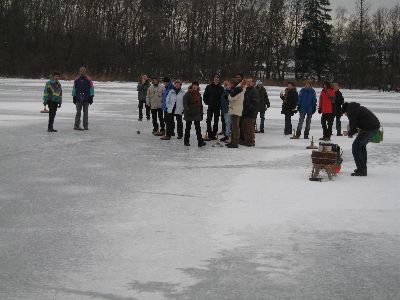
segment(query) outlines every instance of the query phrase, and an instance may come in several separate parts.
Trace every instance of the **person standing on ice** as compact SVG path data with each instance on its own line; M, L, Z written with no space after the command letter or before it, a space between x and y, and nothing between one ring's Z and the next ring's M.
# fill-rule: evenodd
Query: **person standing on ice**
M229 98L229 113L231 117L231 126L232 130L231 137L231 142L226 146L229 148L238 148L240 140L240 119L242 115L243 109L243 105L246 83L243 79L240 84L239 81L235 79L230 79L231 92L228 98Z
M318 110L319 114L322 114L321 120L321 124L323 129L323 137L319 139L327 142L331 140L333 124L336 113L336 99L335 90L331 86L329 82L325 82L323 85L323 89L321 92L319 102L319 108Z
M206 88L203 97L204 103L208 106L207 113L207 128L208 136L210 140L216 140L218 133L218 126L221 108L221 98L223 94L224 90L220 83L220 78L218 74L214 74L212 83L208 84ZM213 120L214 120L213 126L211 125Z
M79 70L80 75L74 82L72 94L73 98L73 102L76 106L76 112L74 130L88 130L88 107L93 104L94 92L94 88L93 81L87 76L87 72L86 68L82 67ZM83 124L84 128L83 129L80 127L80 123L82 108L83 110Z
M162 99L165 88L163 85L161 85L158 78L154 77L152 80L152 84L147 91L146 100L146 106L150 107L151 111L153 126L153 135L165 135L165 126L162 108ZM157 131L161 128L160 132ZM158 121L157 119L158 116ZM159 119L159 124L158 122Z
M174 124L175 126L174 118L176 118L177 124L177 138L182 140L183 136L183 123L182 119L183 109L183 97L185 93L182 89L182 82L178 80L174 82L174 88L168 94L166 98L166 105L167 111L166 118L166 132L165 136L160 139L163 140L170 140L174 133Z
M222 96L221 97L221 112L224 117L225 128L224 137L219 140L222 142L226 142L229 140L231 133L231 117L229 113L229 100L228 98L231 91L230 84L228 80L225 80L223 83L224 88L224 92Z
M256 133L264 133L265 119L265 115L267 110L270 106L270 102L269 99L268 94L261 80L256 81L256 89L259 95L259 99L258 112L260 115L260 126L259 130L256 131Z
M258 112L259 102L259 94L255 88L255 80L250 77L246 79L246 90L244 94L243 109L242 113L243 125L242 129L244 133L244 141L243 145L250 147L255 147L255 129L254 127Z
M289 81L286 89L284 93L281 93L280 97L283 101L281 114L285 115L285 123L284 134L287 135L291 135L292 133L292 124L291 119L294 114L295 114L298 101L298 93L294 83Z
M47 81L44 89L43 102L44 106L48 105L49 109L48 132L58 132L53 127L55 116L56 116L57 108L61 108L62 102L62 87L60 82L59 82L61 73L57 72L53 72L51 80Z
M198 143L198 147L204 147L206 144L203 139L201 131L200 123L203 119L203 111L202 98L200 92L199 82L194 81L189 88L188 92L184 95L183 100L184 114L184 118L186 122L184 141L184 145L190 147L190 135L192 123L194 123Z
M164 117L164 122L166 122L167 114L167 112L166 99L170 91L174 89L174 86L170 78L168 77L164 77L162 81L163 84L165 88L163 93L162 102L162 109ZM174 123L173 132L175 129L175 125ZM175 132L171 135L175 136Z
M351 103L344 103L342 107L342 112L349 118L349 131L343 134L351 138L354 134L358 134L352 145L352 152L357 168L351 175L354 176L367 176L367 145L375 134L379 131L381 125L379 119L367 108L362 106L358 103L353 102Z
M311 126L312 115L316 112L317 101L316 94L315 90L313 89L310 81L306 79L304 86L301 90L299 94L298 101L298 110L300 115L298 124L296 134L292 139L298 139L300 138L304 122L306 119L306 125L304 133L304 139L309 139L309 134Z
M334 83L333 84L333 88L335 92L336 100L335 98L336 112L336 116L335 114L336 120L336 124L337 136L342 136L341 118L343 114L342 111L342 106L344 103L344 98L340 90L339 84L336 82Z
M143 106L145 106L147 122L148 121L150 120L150 108L146 103L147 91L150 87L150 80L149 80L147 75L143 74L140 78L140 81L137 86L139 104L138 105L139 113L139 117L138 121L142 121L143 119Z

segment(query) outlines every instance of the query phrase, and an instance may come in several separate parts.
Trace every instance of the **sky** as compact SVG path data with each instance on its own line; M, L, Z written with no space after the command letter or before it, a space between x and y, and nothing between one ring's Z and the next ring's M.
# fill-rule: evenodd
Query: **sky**
M392 7L398 3L400 3L400 0L368 0L371 5L372 10L374 10L378 8L379 7L386 7L390 8ZM331 0L331 4L333 9L335 9L338 7L344 7L350 10L350 11L354 9L355 5L355 1L353 0Z

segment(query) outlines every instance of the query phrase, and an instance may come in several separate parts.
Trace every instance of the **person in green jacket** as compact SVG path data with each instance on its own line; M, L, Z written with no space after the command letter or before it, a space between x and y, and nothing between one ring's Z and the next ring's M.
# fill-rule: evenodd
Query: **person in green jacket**
M49 115L48 128L48 132L58 132L53 127L55 116L56 116L57 108L61 108L62 102L62 90L61 83L59 82L61 75L59 72L53 72L51 80L47 81L44 89L43 102L44 105L49 107Z

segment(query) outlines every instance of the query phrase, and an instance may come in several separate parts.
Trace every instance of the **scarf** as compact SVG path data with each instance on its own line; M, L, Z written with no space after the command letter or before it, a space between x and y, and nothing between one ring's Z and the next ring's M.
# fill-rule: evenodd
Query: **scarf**
M193 89L189 90L189 91L193 97L194 103L195 105L199 106L201 103L201 97L200 93L196 90L192 90Z

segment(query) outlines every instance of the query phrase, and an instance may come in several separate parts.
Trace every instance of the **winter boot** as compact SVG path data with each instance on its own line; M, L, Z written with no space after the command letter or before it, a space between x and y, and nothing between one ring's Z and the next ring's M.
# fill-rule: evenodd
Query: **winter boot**
M354 172L354 173L351 174L351 176L356 177L365 177L367 176L367 172L366 168L365 170L360 170L356 169Z

